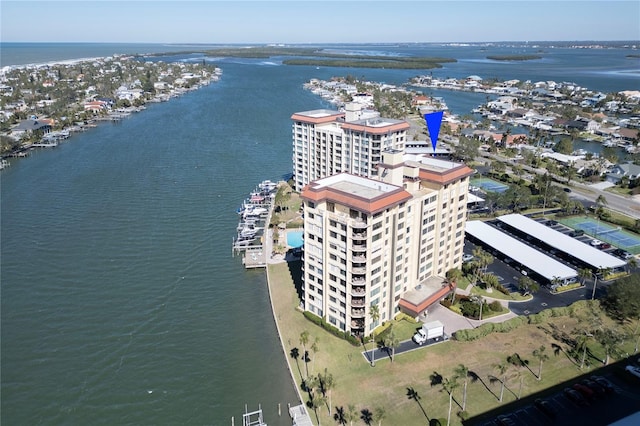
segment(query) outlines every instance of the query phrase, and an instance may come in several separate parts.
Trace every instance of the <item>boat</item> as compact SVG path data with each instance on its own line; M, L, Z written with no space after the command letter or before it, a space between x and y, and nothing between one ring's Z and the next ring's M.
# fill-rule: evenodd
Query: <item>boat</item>
M269 180L263 180L258 186L259 189L263 192L271 192L276 189L277 185L278 184Z
M269 211L265 208L256 206L256 207L249 208L244 211L243 214L244 217L259 216L267 213Z

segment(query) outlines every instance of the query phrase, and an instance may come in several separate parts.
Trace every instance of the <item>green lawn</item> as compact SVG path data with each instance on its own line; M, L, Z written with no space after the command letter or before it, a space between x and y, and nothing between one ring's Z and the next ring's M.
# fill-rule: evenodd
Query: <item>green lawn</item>
M439 384L432 386L430 377L435 373L444 377L451 377L456 366L462 362L482 380L468 384L467 411L472 417L501 406L497 399L501 385L488 379L496 373L493 366L505 360L507 356L517 352L524 359L528 360L533 372L525 368L519 370L514 367L510 369L503 403L514 401L521 376L523 385L522 396L540 391L583 373L572 360L564 354L565 348L555 357L550 344L560 344L558 334L569 335L580 323L579 315L550 318L554 324L525 325L508 333L495 333L473 342L461 342L452 340L397 356L393 363L388 357L377 360L375 367L371 367L362 356L363 347L355 347L323 330L305 319L297 308L299 303L293 284L293 277L298 274L299 264L280 264L268 266L271 296L286 355L295 347L304 352L299 336L304 330L309 332L309 343L305 346L313 360L306 365L301 359L295 360L288 356L292 372L299 389L307 370L312 375L325 370L333 376L336 383L331 396L332 414L336 406L343 407L353 404L357 410L367 409L373 412L378 408L383 408L386 414L382 425L409 425L426 423L425 413L428 418L447 418L448 397ZM532 351L542 345L546 346L550 359L544 363L542 381L536 380L538 362L532 357ZM461 410L457 403L462 400L462 387L454 391L454 404L451 424L460 425L461 421L455 414ZM323 425L336 424L325 405L318 409L317 414ZM404 334L412 329L410 325L398 324L395 332ZM629 340L622 350L631 353L636 340ZM410 399L407 395L409 388L418 393L420 400ZM601 349L593 342L593 353L598 356ZM317 352L313 352L309 347L316 341ZM317 424L316 416L310 411L313 421ZM307 394L301 391L301 395L306 402ZM360 419L353 424L363 424Z
M472 294L476 294L485 297L489 297L495 299L503 300L508 301L524 301L529 300L533 297L531 295L525 296L517 292L513 292L507 295L499 291L495 290L489 293L484 289L478 286L474 286L471 291Z

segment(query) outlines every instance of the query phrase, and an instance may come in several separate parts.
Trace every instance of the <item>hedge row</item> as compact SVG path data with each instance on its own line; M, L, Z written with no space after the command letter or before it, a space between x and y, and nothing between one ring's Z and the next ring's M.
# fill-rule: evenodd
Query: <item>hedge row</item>
M548 318L553 317L567 316L572 315L575 309L574 305L568 307L557 307L544 310L539 313L526 316L521 316L515 317L501 323L486 323L474 329L463 329L454 333L454 339L461 341L472 341L488 335L495 332L508 332L517 328L525 324L539 324L545 322ZM573 305L581 303L577 302Z
M303 314L306 319L319 326L336 336L345 340L352 344L354 346L360 346L360 340L354 336L347 332L343 331L328 323L322 318L308 311L304 311Z

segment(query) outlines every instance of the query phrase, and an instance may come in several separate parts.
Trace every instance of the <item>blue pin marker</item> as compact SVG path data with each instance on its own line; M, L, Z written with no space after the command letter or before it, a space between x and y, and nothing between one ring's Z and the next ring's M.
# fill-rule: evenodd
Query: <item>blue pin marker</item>
M443 116L443 111L438 111L440 112L436 112L425 114L424 115L430 136L432 147L435 152L437 146L437 142L442 120Z

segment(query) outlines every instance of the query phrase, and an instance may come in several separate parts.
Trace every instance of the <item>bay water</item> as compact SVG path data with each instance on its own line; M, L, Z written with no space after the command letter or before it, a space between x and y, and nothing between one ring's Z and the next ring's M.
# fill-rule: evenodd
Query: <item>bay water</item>
M262 60L220 58L215 62L224 70L220 81L165 103L148 105L147 109L116 124L104 124L69 139L54 149L34 151L29 158L15 160L0 174L1 230L1 420L2 425L45 424L231 424L231 416L239 424L246 404L250 411L262 405L268 425L287 425L286 404L298 402L274 325L263 271L246 271L230 249L237 222L235 210L261 179L277 180L291 171L291 113L331 106L301 87L308 79L348 75L400 85L419 72L413 71L293 67L281 66L281 58ZM605 91L638 88L638 62L627 59L625 50L564 50L541 62L506 64L483 60L487 54L500 53L448 47L362 46L329 46L342 51L370 50L392 55L422 54L460 59L432 73L436 76L469 76L576 81L583 86ZM2 65L99 56L117 52L118 45L83 48L34 46L48 51L46 57L23 46L27 59L12 59L3 48ZM443 96L452 111L458 114L485 101L483 95L452 92ZM179 60L201 60L198 56L186 55ZM137 52L152 52L147 45Z

